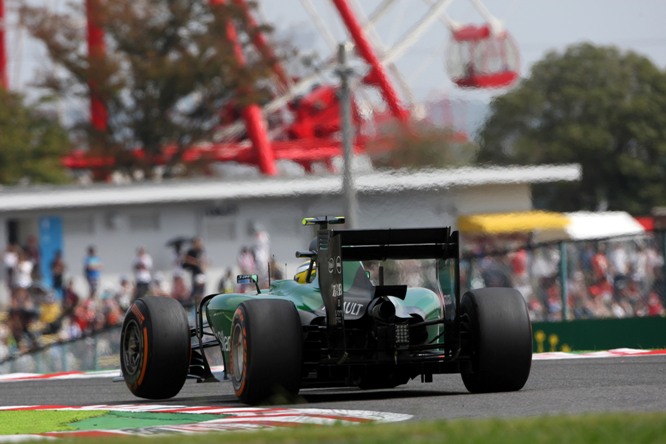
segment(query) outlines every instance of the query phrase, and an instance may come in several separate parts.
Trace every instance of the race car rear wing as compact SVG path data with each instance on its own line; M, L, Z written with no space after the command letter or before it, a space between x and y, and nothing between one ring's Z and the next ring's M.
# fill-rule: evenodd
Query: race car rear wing
M457 232L452 232L450 227L435 228L387 229L357 230L335 230L331 232L331 236L341 236L341 251L343 260L374 260L397 259L436 259L457 258L459 249Z
M343 279L343 261L350 261L398 259L437 259L440 264L450 263L448 277L440 270L440 282L448 281L449 291L459 303L459 235L449 227L425 228L378 229L330 229L329 224L344 223L344 217L305 218L303 224L319 226L317 237L318 250L316 254L318 265L318 279L327 314L327 324L329 328L343 328L344 320L343 306L344 302Z
M318 225L318 250L328 250L331 237L340 236L340 243L342 260L372 260L395 259L435 259L458 258L459 247L458 234L449 227L423 228L379 229L364 229L348 230L342 229L330 230L329 225L345 223L345 218L340 216L334 217L325 216L319 217L303 218L303 225ZM308 252L301 252L298 257L306 257Z

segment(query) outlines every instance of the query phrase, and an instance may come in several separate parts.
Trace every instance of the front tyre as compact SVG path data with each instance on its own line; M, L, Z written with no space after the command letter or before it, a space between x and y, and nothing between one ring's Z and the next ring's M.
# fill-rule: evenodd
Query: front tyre
M122 375L130 391L136 396L149 399L162 399L174 397L183 386L188 373L190 357L190 331L186 313L179 302L171 298L146 296L136 300L127 312L122 326L120 356Z
M295 396L300 390L302 350L302 332L300 318L294 304L288 300L268 299L246 300L239 305L234 314L231 329L230 374L236 396L241 402L252 405L260 403L275 395Z
M513 288L483 288L466 292L461 299L461 315L469 333L469 339L465 347L471 356L471 361L468 366L463 366L461 374L466 388L473 393L513 391L520 390L525 384L529 376L532 358L532 331L527 306L521 294Z

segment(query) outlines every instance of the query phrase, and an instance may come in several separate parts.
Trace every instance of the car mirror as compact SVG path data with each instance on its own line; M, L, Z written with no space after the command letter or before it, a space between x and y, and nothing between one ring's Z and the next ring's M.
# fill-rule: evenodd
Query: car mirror
M243 274L237 276L237 283L240 284L256 284L258 281L258 275L256 274Z
M311 250L308 251L297 251L295 255L296 255L297 258L309 258L311 259L316 257L318 252Z
M237 283L240 284L254 284L259 295L261 293L261 291L258 284L258 275L256 274L245 274L241 275L237 275Z

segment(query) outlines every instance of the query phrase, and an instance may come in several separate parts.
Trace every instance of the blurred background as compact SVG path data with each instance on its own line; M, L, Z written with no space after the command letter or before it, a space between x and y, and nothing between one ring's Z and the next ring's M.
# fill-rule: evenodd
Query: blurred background
M664 346L664 229L666 210L666 31L660 22L666 8L662 1L390 0L273 1L225 0L196 1L0 0L0 238L4 241L2 285L0 289L0 372L117 368L117 330L132 299L148 293L177 298L188 308L204 293L235 291L235 274L257 271L266 286L270 279L291 278L300 264L293 251L306 248L313 233L298 225L303 216L346 213L350 226L365 228L449 225L461 232L462 289L499 285L517 287L526 299L534 325L534 351Z

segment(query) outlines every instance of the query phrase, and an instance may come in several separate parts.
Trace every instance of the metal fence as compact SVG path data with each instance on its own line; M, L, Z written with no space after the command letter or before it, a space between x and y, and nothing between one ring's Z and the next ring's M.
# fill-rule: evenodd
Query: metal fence
M589 241L572 241L535 245L528 245L502 251L492 251L490 245L483 246L474 254L463 254L461 262L461 290L495 286L507 286L517 288L527 300L532 321L555 321L579 319L639 317L664 315L666 284L664 280L664 231L637 236Z
M0 362L0 374L17 373L53 373L75 371L111 370L120 368L119 354L120 336L120 327L114 327L79 339L61 342L56 342L44 345L38 349L19 355L6 358Z

